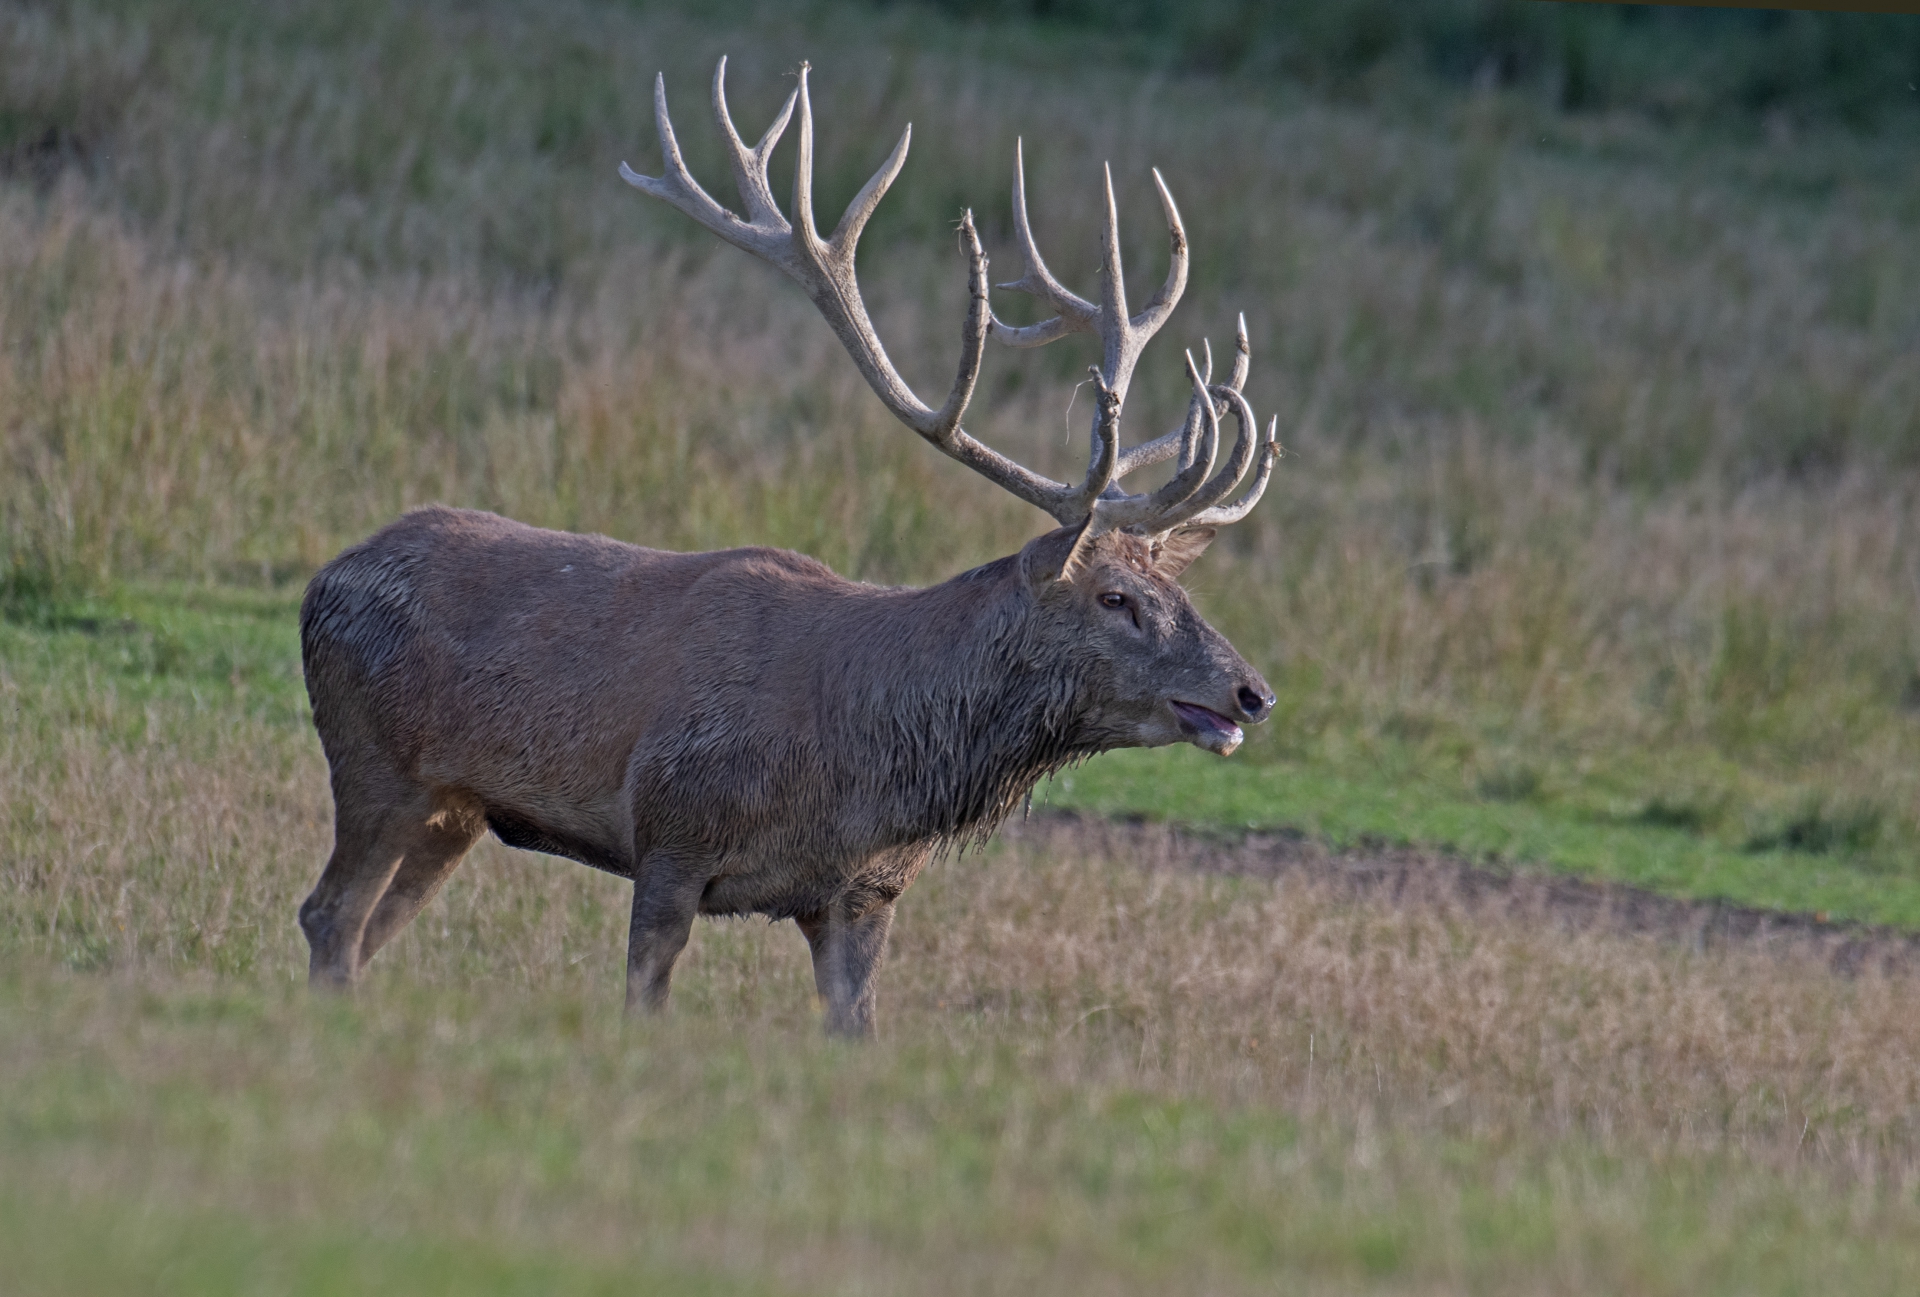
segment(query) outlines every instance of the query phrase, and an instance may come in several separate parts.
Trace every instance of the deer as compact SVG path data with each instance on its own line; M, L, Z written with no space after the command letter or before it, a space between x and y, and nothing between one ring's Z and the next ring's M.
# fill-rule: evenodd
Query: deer
M929 444L1050 516L1056 525L1011 554L927 588L886 588L845 579L811 557L767 547L684 554L532 527L489 513L431 505L409 512L325 564L307 587L300 612L303 671L336 805L333 852L299 912L315 987L345 987L427 905L483 834L632 880L625 1000L629 1015L666 1006L672 971L699 915L793 919L808 943L828 1033L864 1037L875 1029L876 979L899 897L936 854L985 841L1044 778L1101 751L1188 743L1225 757L1276 705L1269 684L1195 609L1177 579L1218 534L1259 502L1280 454L1276 417L1262 433L1243 393L1251 358L1244 316L1225 383L1187 352L1188 412L1181 426L1123 451L1120 418L1137 358L1181 299L1188 273L1187 234L1163 177L1152 174L1171 242L1168 276L1137 313L1128 311L1111 169L1107 168L1098 302L1069 291L1046 267L1030 226L1021 145L1015 144L1012 218L1024 273L1001 288L1033 296L1053 314L1030 326L1007 325L989 306L988 263L970 210L958 222L969 287L957 377L940 408L922 403L894 367L868 316L855 275L855 244L906 159L912 126L824 239L812 212L813 124L806 64L769 130L748 148L726 107L724 57L712 77L712 102L745 216L713 200L687 169L671 125L663 73L653 87L663 175L618 168L621 178L798 282L889 412ZM1088 465L1079 483L1054 482L981 443L961 427L989 339L1026 349L1085 332L1100 340ZM768 158L797 111L797 158L789 218L770 191ZM1128 493L1123 477L1174 460L1163 486ZM1235 420L1235 445L1221 457L1223 420Z

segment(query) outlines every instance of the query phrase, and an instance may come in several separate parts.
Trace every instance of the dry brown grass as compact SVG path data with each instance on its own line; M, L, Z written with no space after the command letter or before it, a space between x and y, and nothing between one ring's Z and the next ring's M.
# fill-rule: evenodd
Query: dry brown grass
M1550 908L1511 907L1502 896L1466 891L1442 861L1388 893L1355 892L1334 874L1290 873L1276 879L1193 878L1196 864L1232 867L1233 849L1201 849L1158 827L1114 829L1050 822L1015 835L1006 864L948 871L900 947L929 949L935 999L963 1005L1011 988L1021 1008L991 1007L1055 1027L1059 1016L1120 1046L1110 1060L1135 1084L1285 1107L1339 1123L1381 1119L1492 1140L1580 1135L1610 1146L1696 1152L1738 1150L1780 1164L1821 1164L1873 1182L1913 1184L1919 1036L1910 1021L1911 976L1836 977L1814 951L1736 943L1709 951L1603 925L1568 926ZM939 911L957 900L971 912L960 922Z
M388 953L349 1018L302 1007L303 953L291 913L328 847L321 762L304 734L229 718L217 737L109 744L72 731L42 756L0 747L0 891L12 970L0 1075L16 1121L3 1156L45 1191L288 1222L364 1222L382 1236L469 1237L593 1258L710 1258L808 1290L861 1282L883 1290L931 1265L928 1292L1011 1291L1075 1277L1099 1291L1153 1290L1177 1268L1200 1290L1242 1292L1262 1274L1294 1274L1305 1289L1371 1279L1404 1291L1795 1291L1825 1265L1838 1285L1872 1291L1877 1267L1916 1245L1920 1047L1911 975L1837 976L1816 954L1738 946L1705 950L1478 901L1444 881L1373 895L1301 870L1271 880L1195 870L1194 849L1158 829L1088 830L1045 820L931 870L906 901L882 983L883 1042L855 1056L821 1045L803 944L787 924L703 923L677 977L674 1022L623 1037L617 1018L626 887L591 871L487 844ZM48 974L74 961L111 970L78 982ZM1232 866L1235 847L1212 846L1197 863Z
M1108 829L1043 820L1016 827L996 848L946 861L912 893L883 984L892 1033L908 1039L982 1030L1022 1040L1080 1077L1234 1104L1257 1103L1355 1121L1391 1090L1395 1114L1444 1097L1432 1120L1477 1136L1573 1132L1699 1150L1734 1148L1834 1165L1874 1182L1915 1176L1920 1043L1906 975L1836 976L1816 949L1700 949L1594 925L1570 931L1550 913L1479 902L1442 868L1391 896L1362 894L1311 872L1233 878L1234 849L1193 847L1165 828ZM0 743L5 919L14 958L171 978L201 971L270 984L302 980L306 954L291 916L331 843L324 770L309 736L230 717L216 732L120 746L68 729L50 751ZM611 1015L623 956L626 885L568 863L508 850L487 840L442 897L377 966L385 986L496 987L503 995L581 996ZM803 946L788 927L729 922L703 926L678 992L701 1016L791 1019L812 999ZM116 726L112 695L93 699L96 726ZM1308 1036L1320 1085L1308 1085Z

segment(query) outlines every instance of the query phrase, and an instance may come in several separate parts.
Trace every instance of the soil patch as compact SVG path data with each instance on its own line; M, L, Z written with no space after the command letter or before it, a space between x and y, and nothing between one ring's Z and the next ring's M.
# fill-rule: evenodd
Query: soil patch
M1234 836L1161 823L1047 811L1010 822L1002 833L1013 840L1111 855L1154 868L1276 879L1294 875L1332 886L1360 898L1508 916L1553 924L1565 929L1646 936L1700 950L1737 946L1818 959L1847 977L1869 970L1890 974L1920 973L1920 933L1848 921L1832 922L1820 914L1771 910L1721 901L1676 898L1629 885L1537 870L1477 863L1430 849L1381 845L1342 850L1300 833L1256 833Z

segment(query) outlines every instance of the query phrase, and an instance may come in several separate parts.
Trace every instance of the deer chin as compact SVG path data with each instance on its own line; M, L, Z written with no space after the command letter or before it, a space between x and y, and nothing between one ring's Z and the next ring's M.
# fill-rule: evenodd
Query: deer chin
M1173 700L1170 705L1188 742L1221 756L1231 755L1243 741L1244 735L1240 726L1214 711L1196 704Z

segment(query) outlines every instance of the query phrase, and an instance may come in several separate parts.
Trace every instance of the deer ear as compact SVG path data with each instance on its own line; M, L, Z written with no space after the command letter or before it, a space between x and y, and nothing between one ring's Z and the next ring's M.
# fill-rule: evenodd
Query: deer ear
M1089 536L1089 530L1084 524L1077 528L1062 528L1035 539L1023 549L1021 557L1023 572L1030 587L1038 589L1053 581L1071 580L1092 554L1098 538Z
M1157 539L1152 543L1151 556L1156 572L1170 579L1177 579L1208 547L1217 535L1217 530L1210 526L1177 530Z

